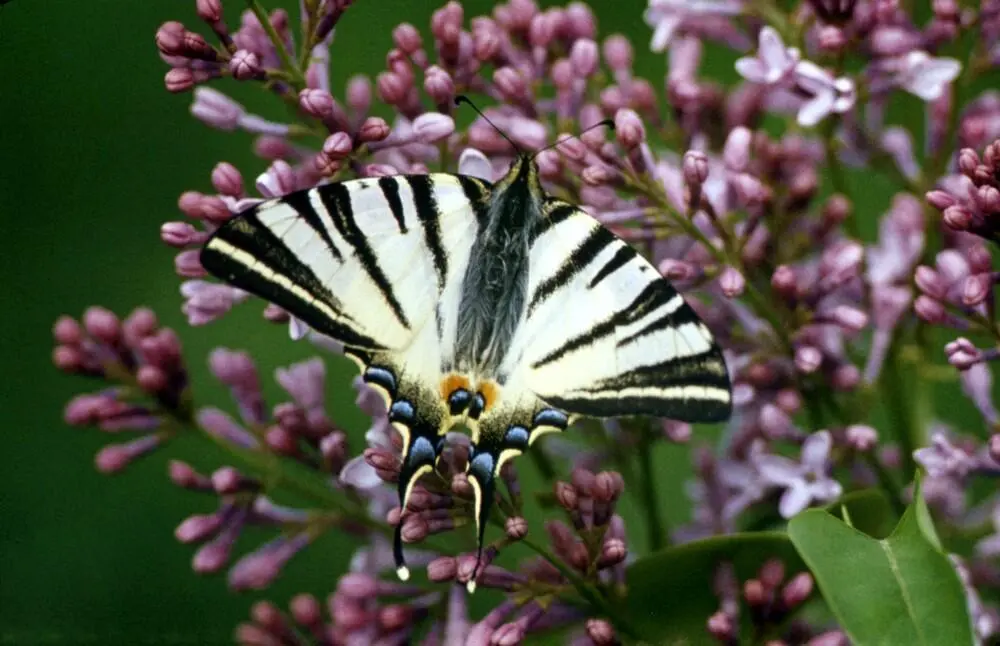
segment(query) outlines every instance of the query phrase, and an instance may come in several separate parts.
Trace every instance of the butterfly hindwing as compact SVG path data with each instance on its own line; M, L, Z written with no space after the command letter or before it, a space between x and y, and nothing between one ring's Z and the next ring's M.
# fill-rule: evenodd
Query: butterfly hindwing
M567 204L550 199L547 206L549 220L533 243L526 311L513 345L526 386L548 404L571 413L590 416L651 415L692 422L718 421L728 417L731 407L730 383L722 353L704 324L680 295L644 257L586 213Z

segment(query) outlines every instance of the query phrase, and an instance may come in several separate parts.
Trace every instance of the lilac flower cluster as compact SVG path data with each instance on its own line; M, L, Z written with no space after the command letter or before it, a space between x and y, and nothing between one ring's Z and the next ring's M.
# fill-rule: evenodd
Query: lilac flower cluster
M105 382L100 391L75 398L66 409L66 422L134 436L100 451L99 470L116 472L183 432L199 433L227 449L239 463L204 475L181 461L170 464L174 484L212 496L216 511L189 517L176 529L177 540L195 545L193 569L206 573L227 569L231 588L264 589L322 534L335 530L354 536L359 548L325 604L307 594L292 599L288 613L262 601L235 634L240 643L399 644L419 635L428 644L516 644L529 633L569 627L575 643L611 644L633 628L615 609L629 591L626 565L641 556L615 506L624 494L644 509L648 549L733 533L764 517L777 522L861 488L877 486L901 509L917 467L925 473L923 494L951 531L977 545L959 564L979 637L1000 631L991 600L1000 588L1000 502L972 485L1000 476L1000 416L994 403L991 367L1000 351L991 245L1000 243L1000 94L970 90L1000 62L1000 6L986 0L977 8L936 0L924 25L896 0L807 0L791 11L741 0L650 0L645 16L653 52L667 52L669 70L663 85L636 75L634 42L622 34L599 36L594 12L583 2L542 10L531 0L508 0L487 16L467 17L458 1L434 11L428 37L410 23L397 26L380 75L352 77L343 89L330 86L331 38L350 0L303 0L299 18L249 2L234 31L224 19L221 0L196 0L210 38L173 21L155 33L169 92L193 92L192 115L212 128L251 133L263 169L251 183L234 165L221 161L211 172L212 193L185 192L178 201L185 220L163 224L160 238L175 249L184 312L191 326L210 324L251 299L247 293L208 278L197 253L211 232L250 204L328 182L445 169L494 181L512 161L512 147L490 122L526 151L557 144L535 158L548 191L580 206L642 250L686 296L722 343L733 381L736 409L717 446L697 445L688 489L692 522L670 530L659 515L657 471L648 458L656 443L700 438L689 426L665 420L590 422L532 448L552 493L538 496L565 517L545 522L546 543L534 539L524 512L537 492L524 492L512 463L501 472L507 495L497 494L502 532L488 544L478 570L474 552L453 547L473 520L467 438L451 434L437 474L422 479L401 511L392 484L399 478L401 443L379 395L357 380L357 406L372 419L360 453L326 412L324 375L341 346L269 303L263 317L316 344L325 355L275 373L290 400L268 409L248 353L219 348L208 358L211 371L232 393L238 420L215 406L194 409L178 336L142 309L123 320L100 308L55 323L55 366ZM726 566L714 573L719 610L703 618L706 632L721 643L738 644L741 612L776 643L842 644L847 639L836 626L788 622L813 591L808 573L785 578L784 566L773 558L741 586ZM258 85L292 110L283 122L261 117L210 85L222 76ZM410 564L424 568L429 583L390 583L392 526L401 524ZM700 73L706 49L737 49L739 83L726 87ZM922 108L927 126L921 137L888 121L889 105L901 95ZM877 213L849 178L856 168L896 187ZM230 563L235 541L248 525L271 527L274 539ZM480 619L470 618L467 597L477 587L499 590L505 600ZM482 99L484 116L459 129L453 117L458 93ZM928 392L953 382L967 397L934 409ZM293 509L273 501L281 486L291 487L305 505ZM533 550L537 559L515 564L514 544ZM393 110L392 122L372 115L376 99ZM864 221L878 219L876 239L863 239ZM764 128L764 117L786 124L785 129ZM876 409L892 421L874 428ZM586 130L607 118L616 128Z

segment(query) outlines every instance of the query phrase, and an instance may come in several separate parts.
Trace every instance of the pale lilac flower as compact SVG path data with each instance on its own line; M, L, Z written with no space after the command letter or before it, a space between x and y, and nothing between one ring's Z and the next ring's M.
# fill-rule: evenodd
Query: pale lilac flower
M496 179L496 174L490 160L481 152L474 148L466 148L462 152L459 158L458 165L458 173L479 178L487 181L492 182Z
M953 445L943 431L939 430L933 433L931 439L931 446L919 449L914 452L914 458L925 470L931 478L950 478L963 481L976 466L977 462L974 457L964 450Z
M962 63L956 59L944 57L933 57L923 50L915 50L904 55L883 63L885 67L892 75L892 83L926 101L934 101L942 96L947 86L957 78L961 71Z
M739 0L650 0L649 5L644 13L644 21L655 30L650 45L652 51L661 52L666 49L675 33L689 23L705 19L722 18L738 15L743 9L743 2Z
M758 49L755 56L749 56L738 59L735 64L737 72L744 78L751 82L770 85L775 84L785 79L792 73L800 59L800 51L794 47L786 47L779 33L772 26L765 26L759 31L758 42Z
M225 284L196 279L186 281L180 286L180 291L185 300L182 309L191 325L202 325L212 322L230 310L235 305L246 300L250 296L245 292Z
M286 136L289 131L289 125L272 122L257 115L247 113L243 106L222 92L206 86L200 86L194 89L194 101L191 107L191 112L194 116L208 125L223 130L230 131L240 128L250 133L263 135Z
M800 125L806 127L814 126L832 113L841 114L853 108L856 98L856 90L853 81L846 77L834 78L829 72L809 61L801 61L796 65L794 78L797 85L812 96L799 108L797 120Z
M786 489L779 503L779 511L783 518L790 518L815 502L829 502L839 497L842 492L841 484L827 475L828 463L832 446L831 434L826 430L813 433L807 438L802 447L800 461L796 462L783 456L771 455L759 457L759 468L764 479L771 484Z

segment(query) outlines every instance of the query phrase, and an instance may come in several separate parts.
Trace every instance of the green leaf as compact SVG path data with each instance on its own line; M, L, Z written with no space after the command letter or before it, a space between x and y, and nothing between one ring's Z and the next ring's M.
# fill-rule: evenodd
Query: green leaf
M846 521L844 510L849 515L850 521L849 525L866 534L878 538L884 538L891 533L897 520L887 497L881 489L867 489L865 490L849 492L836 501L824 507L831 513Z
M803 570L804 565L784 532L758 532L715 537L668 548L639 559L627 569L628 595L616 604L640 636L654 644L718 644L707 632L706 623L709 616L719 609L719 600L714 591L714 577L718 564L732 562L737 577L742 580L754 577L762 564L771 557L783 560L789 574Z
M871 538L819 509L808 510L794 517L788 524L789 537L811 570L828 605L853 643L859 646L888 644L941 645L974 644L964 591L956 572L945 554L938 550L926 533L930 518L919 495L916 504L909 507L892 534L882 540Z

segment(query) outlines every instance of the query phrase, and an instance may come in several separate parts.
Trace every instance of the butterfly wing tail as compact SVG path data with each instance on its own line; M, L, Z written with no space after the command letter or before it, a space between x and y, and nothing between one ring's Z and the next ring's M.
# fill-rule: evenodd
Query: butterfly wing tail
M495 483L498 470L498 451L483 447L475 448L469 463L468 478L474 494L474 516L476 523L477 551L476 563L467 585L469 592L474 592L483 554L485 530L494 501Z

